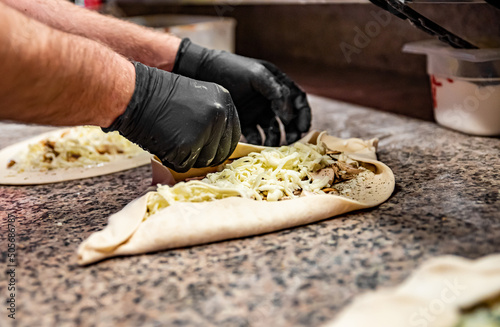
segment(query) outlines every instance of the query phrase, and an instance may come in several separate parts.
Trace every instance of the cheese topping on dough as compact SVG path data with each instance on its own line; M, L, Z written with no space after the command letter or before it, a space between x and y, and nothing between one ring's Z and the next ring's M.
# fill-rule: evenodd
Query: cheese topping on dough
M266 149L261 152L253 152L226 165L222 171L209 174L203 179L180 182L171 187L164 185L158 185L157 190L149 198L147 215L151 215L175 202L198 202L215 200L235 196L257 200L275 201L289 199L309 194L340 193L335 189L330 187L335 183L351 179L367 169L359 166L358 162L350 159L345 155L339 152L330 152L323 144L317 145L297 143L290 146L283 146L279 148Z
M80 126L69 129L61 134L50 137L34 144L30 144L26 150L20 153L12 160L8 163L8 168L17 170L18 172L33 171L46 171L54 169L92 166L99 165L110 160L114 157L118 156L132 157L144 151L141 148L121 136L118 132L104 133L99 127L91 126Z

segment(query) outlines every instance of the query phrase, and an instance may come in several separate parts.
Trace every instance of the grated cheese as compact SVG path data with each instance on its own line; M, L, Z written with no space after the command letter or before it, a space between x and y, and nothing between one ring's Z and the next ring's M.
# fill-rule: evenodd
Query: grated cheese
M259 201L276 201L295 198L303 194L325 194L322 189L331 186L329 177L325 176L313 178L312 173L329 166L340 160L349 161L357 167L357 162L349 159L343 154L335 156L328 155L326 146L322 144L317 145L298 143L288 146L283 146L279 148L266 149L259 153L253 152L226 165L221 171L209 174L203 180L193 180L185 182L180 182L171 187L167 185L158 185L157 190L149 199L147 216L151 215L176 202L199 202L216 200L234 196L252 199Z

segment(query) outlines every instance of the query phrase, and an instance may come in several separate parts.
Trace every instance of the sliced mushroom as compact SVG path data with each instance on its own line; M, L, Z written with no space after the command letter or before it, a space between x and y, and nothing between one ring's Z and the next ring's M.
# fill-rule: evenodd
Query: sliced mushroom
M339 195L340 195L340 193L337 189L333 188L325 188L323 189L322 190L322 191L328 194Z
M334 182L336 175L335 169L331 166L319 170L315 172L311 173L311 178L312 180L320 178L321 179L325 177L328 177L329 179L328 183L331 185Z

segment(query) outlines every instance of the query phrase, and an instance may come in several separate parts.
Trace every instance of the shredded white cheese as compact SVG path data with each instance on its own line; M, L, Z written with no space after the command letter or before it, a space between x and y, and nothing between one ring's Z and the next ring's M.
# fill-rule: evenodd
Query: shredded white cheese
M81 126L71 128L66 132L49 137L39 142L29 145L25 150L18 154L11 161L8 168L17 170L18 172L31 171L45 171L54 169L93 166L107 162L118 155L122 157L132 157L144 151L141 148L121 136L118 132L104 133L99 127L91 126Z
M297 197L301 194L324 194L322 189L330 186L331 179L327 176L312 178L312 173L326 167L330 166L338 160L347 160L346 156L341 154L333 157L326 153L326 147L322 144L317 145L298 143L288 146L283 146L279 148L266 149L259 153L254 152L231 163L226 165L222 171L209 174L201 181L195 180L184 182L180 182L171 187L167 185L158 185L157 191L150 196L148 204L148 216L153 214L177 201L184 202L196 202L209 201L234 196L258 200L276 201L284 199L289 199Z

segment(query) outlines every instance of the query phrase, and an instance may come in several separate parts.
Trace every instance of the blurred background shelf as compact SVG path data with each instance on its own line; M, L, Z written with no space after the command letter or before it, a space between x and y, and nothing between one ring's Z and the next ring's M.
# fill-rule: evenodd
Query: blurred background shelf
M356 3L364 3L366 4L371 3L367 0L143 0L139 1L135 0L120 0L120 2L132 2L155 3L171 4L190 5L262 5L266 5L270 4L277 5L301 4L305 5L324 4ZM485 0L404 0L405 3L437 3L458 4L465 3L469 4L474 3L485 3Z
M401 49L405 43L431 38L427 34L415 28L408 23L391 15L367 1L307 1L308 5L302 5L305 1L277 1L271 2L241 1L192 1L187 6L185 1L145 0L118 0L114 3L123 17L159 14L170 15L210 16L216 19L235 19L234 44L235 53L245 56L267 60L274 63L290 76L309 93L364 106L430 121L434 120L429 79L426 72L426 60L424 56L402 53ZM424 15L464 38L495 46L500 46L500 10L485 3L441 4L415 4L410 5Z
M370 2L367 0L119 0L119 2L124 3L135 3L139 2L147 4L160 4L183 5L228 5L232 6L247 5L267 5L271 4L276 5L303 4L303 5L312 4L310 5L319 4L327 4L350 3L363 3L367 4Z

